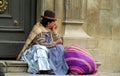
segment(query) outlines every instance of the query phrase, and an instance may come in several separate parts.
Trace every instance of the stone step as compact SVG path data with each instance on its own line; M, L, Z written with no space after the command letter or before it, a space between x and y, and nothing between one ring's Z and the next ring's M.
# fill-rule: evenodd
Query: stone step
M6 71L6 73L9 72L17 72L15 73L20 72L27 72L27 68L28 66L26 62L22 61L8 60L2 60L1 62L0 60L0 64L3 68L5 73Z
M92 75L75 75L76 76L120 76L120 72L115 73L117 72L97 72L96 74ZM41 76L41 75L37 75L28 73L5 73L5 76ZM50 76L51 75L42 75L43 76ZM65 76L67 75L63 75L61 76ZM70 76L72 75L68 75L66 76ZM54 76L52 74L51 76ZM58 74L58 76L59 76L59 75ZM74 76L74 75L73 75L73 76Z
M1 62L0 60L0 65L3 67L4 71L4 72L9 73L20 73L27 72L27 70L28 66L26 62L21 61L9 60L2 60ZM101 63L97 61L96 63L98 68L101 64Z

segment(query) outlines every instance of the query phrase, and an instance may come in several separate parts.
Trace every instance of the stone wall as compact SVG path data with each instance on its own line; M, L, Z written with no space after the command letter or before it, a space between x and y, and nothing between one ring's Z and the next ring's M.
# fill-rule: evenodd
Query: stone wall
M98 41L98 42L97 46L99 50L98 52L99 56L99 60L103 63L102 64L99 69L100 71L107 72L120 72L120 63L119 65L120 61L120 0L87 0L87 12L86 21L86 25L84 26L88 27L84 29L88 29L86 31L90 36L95 37Z

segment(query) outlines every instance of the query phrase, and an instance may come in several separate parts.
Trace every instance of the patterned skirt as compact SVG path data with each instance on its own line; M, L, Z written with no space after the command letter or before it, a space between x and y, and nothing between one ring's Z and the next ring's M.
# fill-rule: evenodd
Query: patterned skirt
M48 51L46 47L41 45L36 45L38 44L34 45L28 49L24 52L21 58L21 60L27 62L28 66L28 72L31 73L35 74L42 70L47 71L47 70L51 70L48 60L49 60L47 55L47 51Z
M79 75L92 74L93 74L97 72L97 69L95 61L88 51L84 48L82 46L76 45L72 45L68 47L65 47L65 52L64 56L67 63L69 67L70 74L77 75L75 74Z

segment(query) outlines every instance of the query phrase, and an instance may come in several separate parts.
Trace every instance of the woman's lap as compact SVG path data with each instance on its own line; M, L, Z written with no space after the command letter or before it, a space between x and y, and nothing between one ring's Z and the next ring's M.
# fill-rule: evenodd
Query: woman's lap
M47 52L47 48L46 48L43 46L37 45L33 45L33 46L25 51L23 55L21 60L23 60L27 62L29 67L28 68L28 72L32 73L36 73L40 70L50 70L50 66L48 61Z
M48 57L51 59L49 61L51 66L52 66L53 69L56 74L66 74L66 73L68 69L68 67L64 59L64 49L63 45L59 44L59 45L54 46L56 47L50 48L48 50Z

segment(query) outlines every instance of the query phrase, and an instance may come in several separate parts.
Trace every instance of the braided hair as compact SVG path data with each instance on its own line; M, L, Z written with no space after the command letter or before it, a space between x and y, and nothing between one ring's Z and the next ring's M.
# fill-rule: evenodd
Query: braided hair
M47 25L49 21L50 23L54 21L54 20L43 18L42 19L40 22L45 28Z

